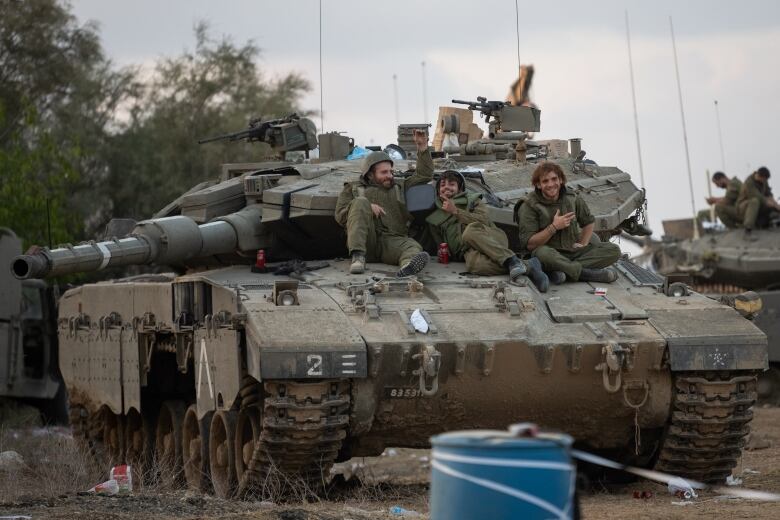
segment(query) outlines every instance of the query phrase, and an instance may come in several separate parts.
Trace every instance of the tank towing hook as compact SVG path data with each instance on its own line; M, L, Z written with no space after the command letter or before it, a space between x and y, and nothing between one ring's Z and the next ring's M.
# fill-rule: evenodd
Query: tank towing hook
M625 348L618 344L608 344L602 348L602 353L604 357L604 361L595 366L595 371L602 371L604 389L610 393L615 393L619 391L621 386L621 372L623 367L627 365L627 356L630 352L630 349ZM614 383L611 383L611 377L614 377Z
M412 356L412 359L421 359L420 368L413 371L412 374L419 376L419 390L421 394L426 397L432 397L438 392L438 375L441 364L441 353L435 349L432 345L425 345L421 350L421 352ZM427 386L427 377L433 378L430 389Z

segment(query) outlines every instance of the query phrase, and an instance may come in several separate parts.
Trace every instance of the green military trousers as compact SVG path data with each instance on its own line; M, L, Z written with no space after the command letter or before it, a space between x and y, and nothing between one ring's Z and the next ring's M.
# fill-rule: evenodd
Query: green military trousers
M736 206L722 203L715 204L715 213L720 220L727 228L731 229L739 227L740 223L739 213Z
M579 280L582 268L603 268L614 264L620 256L621 252L619 246L610 242L592 242L586 246L573 251L559 251L549 246L544 245L535 249L532 254L539 259L545 271L560 271L566 274L567 278L572 281Z
M508 239L505 233L498 228L475 222L466 226L462 234L462 239L467 248L464 254L464 258L468 272L480 275L495 275L508 273L504 263L515 254L508 246Z
M747 229L752 229L756 227L756 223L762 206L761 201L755 198L751 198L740 203L738 207L739 215L742 220L742 226Z
M381 219L374 217L369 200L365 197L357 197L350 204L347 220L347 244L350 253L357 251L364 251L367 262L381 262L386 264L403 266L416 254L422 251L422 247L414 239L389 232L381 222Z

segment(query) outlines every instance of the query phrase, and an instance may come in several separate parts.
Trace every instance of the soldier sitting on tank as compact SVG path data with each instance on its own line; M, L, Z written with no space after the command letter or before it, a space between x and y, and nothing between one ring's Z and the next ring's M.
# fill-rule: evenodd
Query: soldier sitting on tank
M510 280L515 281L525 274L529 277L540 292L547 292L549 285L549 280L542 270L541 264L537 258L531 258L527 263L520 260L508 246L507 235L491 221L488 215L486 204L482 200L482 194L466 191L465 180L462 174L453 170L447 170L441 175L436 184L436 208L426 219L430 234L437 244L447 243L452 260L465 261L467 271L479 275L499 275L509 272ZM417 172L423 171L427 174L426 168L432 168L432 164L418 159Z
M744 182L740 191L737 204L739 214L745 233L749 235L752 229L759 227L767 227L774 213L780 210L780 206L774 198L771 189L768 184L770 173L766 167L760 167L757 171L751 174Z
M737 201L742 185L742 181L736 176L729 180L727 176L722 172L715 172L712 177L712 181L718 188L725 189L727 193L722 197L709 197L706 199L707 203L714 206L715 214L726 227L730 229L739 227L739 217L737 209ZM710 211L705 210L707 214Z
M428 146L427 132L416 130L414 137L418 152L418 161L428 162L432 168L418 171L406 180L396 181L393 175L393 161L387 153L377 151L369 153L363 160L360 180L353 183L346 183L337 201L335 219L347 230L347 244L351 257L350 274L364 273L366 261L374 262L380 261L386 264L401 266L397 273L398 277L413 275L423 270L429 260L429 256L415 240L407 236L411 216L402 200L403 190L414 185L430 182L433 162Z
M539 259L552 282L558 284L566 280L610 283L617 279L617 272L609 267L620 257L620 250L617 245L609 242L591 241L595 220L584 200L565 187L566 178L560 166L551 162L543 162L533 171L532 182L535 189L518 209L519 234L521 246L532 252L533 256Z

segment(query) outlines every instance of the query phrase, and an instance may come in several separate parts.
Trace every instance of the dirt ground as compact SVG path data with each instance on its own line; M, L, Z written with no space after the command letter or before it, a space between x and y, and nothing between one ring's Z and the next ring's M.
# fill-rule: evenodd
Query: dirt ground
M146 488L131 495L109 496L83 496L75 492L98 477L84 468L68 467L46 473L45 468L60 467L62 457L74 458L68 447L69 439L62 429L55 429L46 443L54 448L43 450L30 439L41 439L40 429L22 433L18 430L0 432L0 450L18 449L28 466L17 473L0 470L0 517L18 515L23 517L73 520L102 519L170 519L175 518L291 520L332 520L339 519L368 520L400 518L389 511L395 505L419 513L418 518L429 518L427 491L430 468L430 453L426 450L389 449L380 457L355 459L339 464L333 469L348 482L317 502L280 504L254 501L227 501L181 490L163 491ZM780 518L780 502L764 502L730 498L706 492L700 493L697 499L685 502L669 495L665 487L644 481L626 485L603 487L582 493L581 507L583 518L640 518L668 519L698 517L723 518ZM780 493L780 408L756 408L750 447L735 472L747 488ZM651 491L650 499L633 499L634 491ZM45 465L31 465L28 461L36 457L45 459Z

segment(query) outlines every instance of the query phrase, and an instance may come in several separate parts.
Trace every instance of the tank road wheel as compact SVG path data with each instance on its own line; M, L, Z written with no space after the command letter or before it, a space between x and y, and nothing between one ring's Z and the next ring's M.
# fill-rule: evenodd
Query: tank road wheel
M757 374L742 372L688 372L676 374L674 382L675 394L673 399L671 420L664 437L656 466L658 470L705 482L722 482L737 464L750 429L749 424L753 417L752 408L757 396Z
M109 410L105 409L104 414L102 440L109 466L114 466L124 462L124 456L125 452L124 447L124 417L113 413Z
M210 425L209 442L209 463L212 482L215 493L219 498L230 498L235 494L236 488L235 457L234 440L236 436L236 413L232 411L221 410L215 412Z
M126 454L125 461L133 467L133 472L141 481L145 480L150 469L153 448L154 436L151 423L148 418L132 408L125 418L125 432Z
M192 404L187 408L184 418L182 430L183 466L186 481L189 488L195 491L207 492L209 484L209 428L213 413L209 411L200 421L197 416L197 404Z
M174 484L181 479L182 459L182 450L181 433L185 408L181 401L173 400L163 402L159 411L155 433L155 450L162 481L166 483Z
M239 411L236 425L235 446L235 464L237 481L240 482L252 458L257 441L261 433L261 414L259 408L252 406Z

